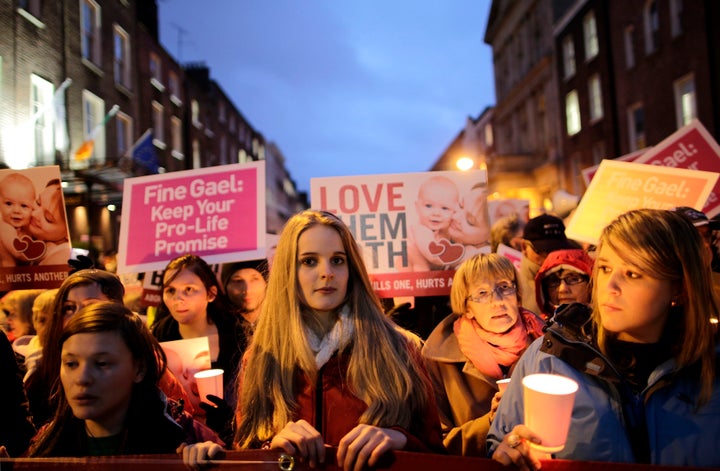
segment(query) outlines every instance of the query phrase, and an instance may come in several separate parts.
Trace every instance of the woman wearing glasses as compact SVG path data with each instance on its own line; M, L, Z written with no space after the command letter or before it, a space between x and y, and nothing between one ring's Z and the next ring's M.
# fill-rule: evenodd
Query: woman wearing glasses
M551 252L543 263L535 278L537 305L541 308L539 314L546 320L552 317L555 311L560 305L578 302L586 304L590 303L590 282L594 260L583 249L569 249Z
M530 343L542 335L543 321L533 313L521 307L516 269L507 258L494 254L477 254L463 263L455 272L450 296L453 313L442 321L429 336L422 351L434 382L443 430L444 445L450 453L468 456L485 456L486 436L501 396L496 381L510 376L513 366Z

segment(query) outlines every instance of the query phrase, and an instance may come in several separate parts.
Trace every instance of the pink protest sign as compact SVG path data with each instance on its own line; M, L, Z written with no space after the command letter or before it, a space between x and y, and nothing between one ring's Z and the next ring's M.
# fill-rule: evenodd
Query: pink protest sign
M127 179L124 184L123 207L119 245L118 272L123 273L162 270L171 259L186 253L194 253L212 264L230 260L261 258L265 255L265 163L261 161L244 164L235 164Z
M599 168L600 166L599 164L594 166L586 168L581 171L584 182L587 188L590 184L590 182ZM644 147L644 149L627 154L616 158L611 160L619 161L633 162L644 153L649 149Z
M592 244L596 244L603 228L619 215L629 210L641 208L668 209L678 206L698 207L705 201L718 180L718 173L684 169L674 169L666 167L604 159L582 198L565 231L568 237L575 240Z
M333 212L348 225L362 249L365 263L376 291L381 297L424 296L445 295L449 293L453 274L458 265L478 252L490 252L489 240L490 228L487 206L486 173L480 170L467 172L454 171L343 177L311 178L311 207Z
M703 125L697 120L693 120L691 123L681 128L635 160L634 162L667 167L714 172L720 172L720 147ZM712 191L708 196L702 208L694 206L707 214L708 218L720 213L720 183L716 183Z

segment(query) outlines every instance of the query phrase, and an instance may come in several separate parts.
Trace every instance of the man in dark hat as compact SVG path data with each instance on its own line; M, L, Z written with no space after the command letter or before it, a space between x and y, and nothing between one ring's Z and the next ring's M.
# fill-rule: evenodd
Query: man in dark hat
M712 245L712 231L715 230L720 229L720 221L713 220L709 220L707 216L704 212L695 209L691 207L683 206L673 208L674 211L687 217L694 225L703 239L711 255L713 254Z
M720 296L720 274L717 269L720 268L720 260L714 242L713 232L720 229L720 220L713 219L709 219L705 213L691 207L682 206L673 208L674 211L688 218L693 224L702 238L707 250L707 258L712 270L713 283L713 287L717 295Z
M518 280L520 284L520 290L522 297L522 306L538 315L541 311L537 305L535 291L535 277L545 259L549 253L556 250L581 248L578 244L568 239L565 234L565 226L562 219L548 214L543 214L529 220L523 229L522 248L523 256L521 260Z
M259 259L239 262L223 265L221 273L221 281L224 289L230 301L236 309L249 342L255 329L260 313L261 306L264 299L267 285L268 267L267 259Z

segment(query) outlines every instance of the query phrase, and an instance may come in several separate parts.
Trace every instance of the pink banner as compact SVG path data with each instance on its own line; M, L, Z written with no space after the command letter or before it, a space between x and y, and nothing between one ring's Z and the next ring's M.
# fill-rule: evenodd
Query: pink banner
M127 179L124 185L124 201L121 225L118 273L162 270L169 260L186 253L192 253L202 257L209 263L263 257L265 252L265 183L264 161L207 168Z
M697 119L683 127L646 152L635 160L635 162L666 167L706 171L720 173L720 147L707 130ZM720 213L720 181L714 187L703 207L695 207L706 213L709 218Z
M452 276L456 268L465 260L480 252L490 252L489 239L490 228L487 201L486 173L479 170L466 172L454 171L319 178L311 179L311 207L335 213L348 225L362 249L366 267L372 278L376 290L381 297L432 296L449 294Z

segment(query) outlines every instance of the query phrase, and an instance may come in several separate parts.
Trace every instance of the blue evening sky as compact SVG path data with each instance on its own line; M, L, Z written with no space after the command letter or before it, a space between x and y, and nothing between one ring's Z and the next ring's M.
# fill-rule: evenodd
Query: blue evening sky
M161 44L181 63L204 61L214 78L254 128L281 148L288 168L300 191L309 191L312 177L427 171L464 126L467 116L475 116L495 102L491 48L483 42L491 0L158 0Z

